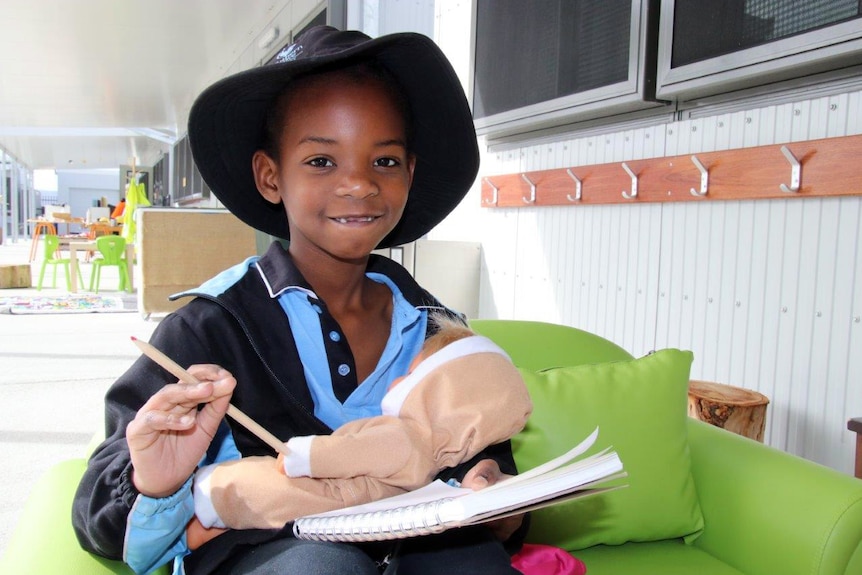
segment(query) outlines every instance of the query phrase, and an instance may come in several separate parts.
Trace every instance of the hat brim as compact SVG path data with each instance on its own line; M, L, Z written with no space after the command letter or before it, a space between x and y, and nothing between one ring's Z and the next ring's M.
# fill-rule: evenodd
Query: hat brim
M282 204L274 204L264 199L256 188L252 170L252 156L261 146L265 116L274 99L299 75L371 60L380 62L399 82L409 103L413 125L412 149L417 158L413 182L401 220L378 247L384 248L411 242L423 236L447 216L463 198L474 182L479 166L479 153L472 116L460 81L443 53L431 39L421 34L401 33L368 40L334 54L306 58L254 68L222 79L203 91L191 108L188 131L192 156L203 178L217 198L237 217L256 229L280 238L289 239L287 218Z

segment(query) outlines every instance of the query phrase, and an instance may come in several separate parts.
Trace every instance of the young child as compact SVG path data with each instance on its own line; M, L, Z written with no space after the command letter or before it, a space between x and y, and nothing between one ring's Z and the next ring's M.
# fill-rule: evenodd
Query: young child
M273 455L272 449L224 417L231 402L285 442L294 436L326 435L347 422L381 414L381 401L393 379L405 372L430 332L428 312L454 313L421 288L403 268L371 251L421 238L462 200L478 172L478 148L470 111L459 80L439 48L425 36L403 33L371 39L361 33L318 26L302 35L281 62L226 77L202 92L191 109L188 134L194 161L213 192L226 207L252 227L290 242L286 249L275 241L266 253L227 270L185 296L197 296L160 322L149 342L187 369L201 384L182 384L148 358L139 358L106 393L106 438L92 455L73 502L73 526L84 549L125 562L142 574L173 560L174 573L339 573L378 574L378 562L390 556L389 574L514 573L508 551L522 541L527 522L518 517L391 545L323 544L293 539L289 529L230 529L204 544L185 530L194 516L193 477L198 466L238 459L236 466L254 465L254 456ZM475 490L516 472L509 441L487 447L470 460L438 474Z
M382 403L383 415L348 422L329 435L294 437L287 441L288 457L259 456L253 467L229 462L204 467L196 473L194 497L196 515L204 527L255 528L279 528L302 515L326 511L404 493L427 484L443 469L453 467L474 457L484 447L507 440L523 428L533 407L519 372L499 347L450 318L433 318L439 330L425 341L422 351L414 359L408 375L394 380Z

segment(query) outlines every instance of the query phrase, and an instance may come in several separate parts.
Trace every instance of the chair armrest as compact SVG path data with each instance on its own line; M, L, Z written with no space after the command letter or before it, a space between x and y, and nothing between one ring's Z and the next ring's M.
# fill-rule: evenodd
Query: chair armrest
M86 459L73 459L56 463L34 485L0 562L0 573L61 573L69 575L133 574L132 570L122 562L109 560L89 553L80 547L71 525L71 507L75 491L86 466ZM156 572L167 574L167 569L163 568Z
M704 516L705 530L694 544L745 573L804 573L812 575L843 575L862 572L862 481L815 463L692 419L688 425L692 459L692 470Z

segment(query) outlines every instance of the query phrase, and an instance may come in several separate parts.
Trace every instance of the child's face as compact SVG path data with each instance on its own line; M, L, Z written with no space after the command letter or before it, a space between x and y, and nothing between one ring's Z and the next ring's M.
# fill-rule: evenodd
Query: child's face
M381 82L371 80L360 83L336 73L313 78L294 92L287 106L277 162L265 162L263 174L258 173L259 157L255 156L255 170L261 192L270 202L284 201L290 229L290 252L295 255L323 253L338 259L349 260L365 258L395 226L403 214L416 160L407 151L404 121L392 96Z

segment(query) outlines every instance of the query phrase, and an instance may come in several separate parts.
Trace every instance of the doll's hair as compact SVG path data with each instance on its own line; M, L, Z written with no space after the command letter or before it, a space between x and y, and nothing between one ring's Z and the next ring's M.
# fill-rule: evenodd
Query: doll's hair
M428 319L429 323L433 324L435 330L433 334L426 339L423 345L422 354L427 357L454 342L475 335L475 333L464 324L461 320L448 314L440 313L434 313L429 315Z

